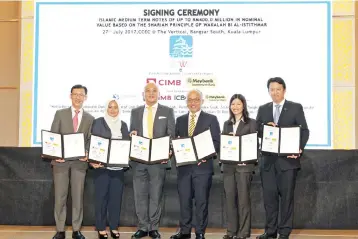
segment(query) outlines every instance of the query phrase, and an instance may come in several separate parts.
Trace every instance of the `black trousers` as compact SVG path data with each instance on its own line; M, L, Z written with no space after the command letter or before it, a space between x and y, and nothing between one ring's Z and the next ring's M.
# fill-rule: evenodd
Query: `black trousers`
M293 226L294 193L296 181L297 173L298 169L281 170L277 162L267 169L261 169L261 178L263 190L264 201L264 205L266 213L266 220L265 231L269 234L276 234L277 232L281 235L290 236ZM280 209L280 223L278 224L279 207Z
M117 230L119 226L120 216L122 197L124 185L124 174L123 170L96 169L95 170L95 218L95 224L96 230L101 231L105 231L107 224L107 212L108 214L108 223L111 230Z
M227 235L231 236L244 237L250 237L251 233L251 201L250 192L252 177L252 172L239 172L235 171L224 172L223 178L224 180L224 186L226 203L227 225Z
M178 173L178 189L180 205L180 228L182 233L187 234L191 233L192 225L192 219L193 199L194 197L196 210L195 211L196 220L195 231L198 234L205 234L205 231L208 224L208 210L209 196L212 183L212 174L198 174L192 171L193 172Z

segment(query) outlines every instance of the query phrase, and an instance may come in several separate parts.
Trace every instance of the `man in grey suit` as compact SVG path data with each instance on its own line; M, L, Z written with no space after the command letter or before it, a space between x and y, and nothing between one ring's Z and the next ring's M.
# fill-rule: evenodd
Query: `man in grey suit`
M87 158L74 161L66 161L62 159L52 160L54 181L55 201L54 215L56 223L56 228L57 232L53 238L54 239L65 239L66 204L68 193L68 184L71 183L72 207L72 227L73 231L72 236L73 239L86 239L80 232L83 216L83 199L84 185L86 173L88 167ZM63 134L78 132L84 133L86 146L87 150L89 147L89 143L91 128L94 117L83 110L82 106L87 97L87 87L80 85L76 85L71 88L71 93L72 107L63 109L57 111L51 126L51 131ZM71 179L69 176L71 171Z
M139 221L138 227L138 231L132 235L133 239L145 237L149 235L150 237L158 239L161 237L158 231L162 207L162 192L164 184L167 164L168 162L157 165L148 165L131 161L131 165L133 169L133 183L135 202L136 213ZM130 126L131 135L136 135L149 138L155 138L167 136L174 136L175 126L174 112L172 108L158 104L159 89L154 83L148 83L145 87L144 91L145 105L136 108L131 111Z

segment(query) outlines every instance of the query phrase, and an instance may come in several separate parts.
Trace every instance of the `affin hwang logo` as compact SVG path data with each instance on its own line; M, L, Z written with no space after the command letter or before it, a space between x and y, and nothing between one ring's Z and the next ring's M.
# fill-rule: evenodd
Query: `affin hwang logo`
M188 35L172 35L174 36L170 36L169 43L169 53L170 57L175 58L192 58L193 56L193 40L192 36Z

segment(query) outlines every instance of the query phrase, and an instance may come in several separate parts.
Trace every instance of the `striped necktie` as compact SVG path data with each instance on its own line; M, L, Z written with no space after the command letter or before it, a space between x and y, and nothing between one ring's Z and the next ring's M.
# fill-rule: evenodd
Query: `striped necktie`
M275 110L274 119L274 123L277 124L280 116L280 109L281 105L275 105L276 109Z
M191 117L189 127L189 132L188 130L189 134L190 138L193 134L195 127L195 114L191 114Z
M79 124L78 120L79 121L78 117L79 111L77 110L75 110L75 116L73 118L73 126L74 132L77 132L78 128L78 122Z

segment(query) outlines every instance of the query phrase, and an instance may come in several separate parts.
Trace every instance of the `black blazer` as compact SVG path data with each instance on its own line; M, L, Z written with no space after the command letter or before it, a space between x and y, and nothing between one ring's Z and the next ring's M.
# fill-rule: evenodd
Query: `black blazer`
M302 105L291 101L285 100L278 122L278 126L283 127L297 126L301 126L301 134L300 145L302 152L306 145L309 138L309 131L307 123L305 117ZM260 165L263 169L268 170L277 160L282 171L283 170L287 170L300 168L301 166L299 158L296 159L284 157L270 156L262 156L262 162L261 160ZM262 138L263 130L263 125L273 121L273 103L271 102L266 104L259 107L257 117L256 119L258 128L259 137Z
M112 136L111 130L104 119L104 117L102 117L95 119L93 122L91 134L106 138L111 138ZM122 126L121 127L122 139L128 140L130 139L127 124L123 121L121 121Z
M220 150L220 126L217 117L214 115L201 111L193 133L193 136L197 135L209 129L211 133L215 149L218 154ZM178 167L177 170L179 173L183 173L186 171L194 170L196 172L194 173L203 174L207 173L212 174L213 172L213 160L207 160L206 162L199 165L195 164L196 165L187 165ZM188 132L188 125L189 113L181 116L177 118L175 130L175 138L182 137L189 137ZM215 159L216 157L212 158Z
M235 133L236 136L239 136L257 132L257 129L256 120L249 118L246 122L240 121L240 122ZM254 171L255 167L255 164L247 164L246 166L242 166L227 164L223 164L222 167L224 173L232 173L236 171L239 172L250 172ZM233 122L230 120L228 120L224 122L222 134L229 134L233 132Z

